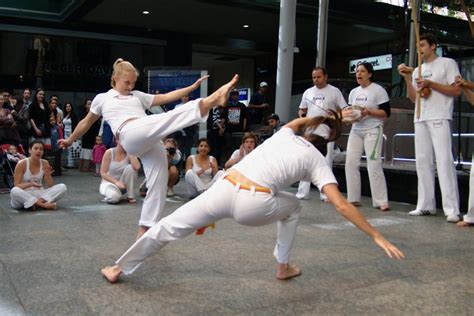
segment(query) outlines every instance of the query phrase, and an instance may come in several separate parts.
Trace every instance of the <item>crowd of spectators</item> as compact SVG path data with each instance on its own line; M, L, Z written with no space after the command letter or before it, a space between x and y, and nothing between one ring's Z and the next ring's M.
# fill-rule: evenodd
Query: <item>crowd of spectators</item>
M44 146L44 156L50 163L55 176L75 167L82 172L95 172L95 176L103 178L101 188L110 186L100 191L108 202L117 203L122 195L133 201L132 193L120 194L113 192L115 183L111 180L108 168L115 159L105 155L107 161L104 166L102 161L107 149L117 147L115 140L107 123L98 121L81 139L65 150L61 150L57 144L59 139L69 137L76 127L79 121L87 115L91 105L91 100L87 98L79 109L75 109L71 101L59 99L58 95L47 95L46 91L40 88L35 91L25 88L21 97L3 89L0 94L0 142L6 155L8 151L9 171L3 173L10 177L18 161L28 155L29 144L38 139ZM182 177L192 198L205 190L222 169L229 168L249 153L262 141L276 132L281 125L276 114L270 115L267 121L256 121L250 117L252 110L239 101L239 91L233 90L230 94L228 105L215 107L210 113L207 125L207 138L198 139L200 125L194 125L173 134L163 140L168 155L169 175L167 196L174 196L173 188ZM139 188L142 197L146 195L145 180ZM182 98L181 103L174 107L178 107L189 101L189 95ZM249 121L254 129L260 127L256 133L249 132ZM7 187L11 189L13 180L5 181ZM116 180L120 191L121 180L118 176ZM266 87L261 87L258 93L261 94ZM134 166L134 173L138 172L138 167Z

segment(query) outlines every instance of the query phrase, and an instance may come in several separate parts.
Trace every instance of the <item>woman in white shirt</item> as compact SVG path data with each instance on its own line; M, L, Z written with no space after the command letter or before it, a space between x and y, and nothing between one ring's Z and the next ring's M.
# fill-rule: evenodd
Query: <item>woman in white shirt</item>
M78 125L72 134L67 139L59 141L62 147L68 147L75 140L81 136L102 116L110 126L113 133L128 153L141 159L143 165L148 193L143 203L139 226L138 236L140 236L162 217L166 198L168 174L166 151L160 140L166 136L187 126L206 121L209 110L216 105L225 104L228 94L238 81L238 74L233 79L206 98L191 101L180 107L162 114L146 115L145 110L152 107L169 103L189 94L200 86L201 82L207 79L207 76L200 78L193 85L164 94L153 95L133 90L139 74L136 68L130 63L119 58L114 62L111 83L112 89L95 97L88 114Z
M56 210L57 206L56 202L63 197L67 190L66 184L56 184L55 186L51 175L53 171L47 160L42 159L44 151L44 144L39 140L33 140L30 144L29 152L31 156L20 161L15 168L14 175L14 188L10 191L11 202L11 206L16 209L27 209L36 210L37 207L47 210Z
M390 116L390 109L389 98L384 88L373 82L373 66L369 63L362 63L357 66L356 75L356 79L359 86L350 92L348 103L351 106L358 106L361 110L361 119L353 124L349 135L345 168L348 201L360 207L361 193L361 182L359 169L363 152L365 152L367 159L367 166L372 197L373 206L387 212L390 208L388 202L387 187L385 178L382 167L381 154L383 138L383 121ZM345 111L345 115L349 114L353 110L349 108Z
M111 148L106 151L102 159L101 168L101 173L102 181L99 188L100 194L104 196L104 202L111 204L119 203L123 197L127 199L129 203L136 203L135 194L135 187L138 176L138 171L140 168L140 163L136 157L127 154L123 147L119 142L115 148Z
M234 151L229 159L225 164L225 169L229 169L230 168L241 160L248 154L254 150L257 145L257 138L254 133L248 132L244 134L240 148Z
M240 224L250 226L260 226L278 222L277 242L273 252L277 262L276 279L284 280L301 275L301 268L289 264L290 254L295 237L301 208L299 201L293 194L281 190L300 180L311 181L322 189L336 209L360 229L373 238L374 242L384 250L389 257L403 258L403 253L388 241L373 227L365 219L352 204L348 203L338 190L336 180L324 158L315 146L327 141L320 136L322 130L329 141L335 140L340 134L340 119L316 117L314 118L299 118L286 125L232 168L210 188L202 194L184 205L168 216L162 219L149 230L126 251L114 266L102 268L102 273L111 284L117 281L121 273L131 274L141 265L146 258L170 242L192 234L195 230L225 218L232 218ZM304 137L296 136L296 131L303 131Z
M200 194L209 188L220 175L222 173L218 171L218 167L216 159L212 156L209 156L210 148L209 142L205 137L198 140L197 154L189 156L186 161L186 170L185 179L190 199L193 198Z

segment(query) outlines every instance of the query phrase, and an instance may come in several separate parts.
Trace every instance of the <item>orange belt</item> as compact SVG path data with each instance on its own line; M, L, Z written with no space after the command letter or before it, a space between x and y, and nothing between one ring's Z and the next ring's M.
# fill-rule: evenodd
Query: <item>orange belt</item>
M227 180L234 185L240 185L240 189L251 191L252 191L252 188L255 188L255 191L258 192L262 192L271 194L272 193L270 189L265 187L259 186L253 186L242 184L236 181L232 176L228 175L226 175L225 178Z

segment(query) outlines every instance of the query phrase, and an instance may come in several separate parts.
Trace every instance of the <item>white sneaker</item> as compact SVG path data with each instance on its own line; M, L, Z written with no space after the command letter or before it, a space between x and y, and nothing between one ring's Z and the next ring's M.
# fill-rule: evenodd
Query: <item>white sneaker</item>
M421 216L434 215L436 214L436 210L412 210L414 211L410 211L408 214L412 216Z
M171 197L175 195L173 189L171 188L170 187L167 191L167 192L166 196L169 197Z
M309 198L309 196L307 196L300 194L296 194L296 197L300 200L308 200Z
M451 214L447 216L447 221L453 223L457 223L460 219L458 215L456 214Z

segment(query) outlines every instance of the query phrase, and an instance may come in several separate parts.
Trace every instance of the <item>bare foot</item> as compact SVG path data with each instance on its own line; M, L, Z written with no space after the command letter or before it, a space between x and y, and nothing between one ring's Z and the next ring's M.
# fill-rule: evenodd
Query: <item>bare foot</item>
M302 272L300 268L295 265L283 264L278 264L276 278L279 280L286 280L301 275Z
M137 202L138 201L134 198L128 198L128 203L129 203L133 204Z
M137 241L150 227L143 226L139 226L139 231L138 229L137 238L136 237Z
M379 209L383 212L389 211L390 210L390 206L387 204L379 206Z
M463 221L460 221L455 224L459 227L465 227L474 226L474 223L471 223Z
M116 265L112 266L108 266L102 269L101 270L102 275L111 283L115 283L118 281L119 277L122 272L120 268Z
M48 202L40 200L38 200L36 204L38 206L43 209L48 210L56 210L57 208L57 204L55 203Z
M239 75L234 75L231 81L222 86L217 90L207 97L203 99L200 104L200 109L203 116L207 114L213 107L218 105L225 106L227 105L227 100L229 96L230 91L234 88L237 83L239 79Z

